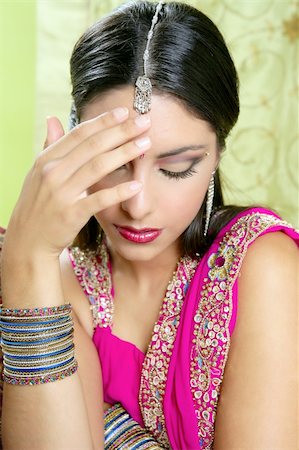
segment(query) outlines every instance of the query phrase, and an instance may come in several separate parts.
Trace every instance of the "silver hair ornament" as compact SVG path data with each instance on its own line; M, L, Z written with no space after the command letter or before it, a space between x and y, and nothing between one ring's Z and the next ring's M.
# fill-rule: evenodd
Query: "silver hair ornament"
M148 76L148 72L147 68L148 64L150 43L153 35L154 28L158 21L158 15L161 10L164 3L162 0L157 5L155 13L153 17L151 27L148 34L147 38L147 42L143 57L144 67L144 74L138 77L135 84L134 109L140 114L144 114L150 111L151 107L152 87L151 81Z

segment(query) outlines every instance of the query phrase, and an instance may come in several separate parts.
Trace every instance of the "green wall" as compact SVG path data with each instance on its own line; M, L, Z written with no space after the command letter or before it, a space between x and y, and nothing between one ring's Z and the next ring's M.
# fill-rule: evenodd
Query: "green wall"
M0 186L1 190L0 203L0 226L6 226L22 185L25 176L32 163L33 157L34 123L35 89L36 19L36 5L35 1L0 0Z

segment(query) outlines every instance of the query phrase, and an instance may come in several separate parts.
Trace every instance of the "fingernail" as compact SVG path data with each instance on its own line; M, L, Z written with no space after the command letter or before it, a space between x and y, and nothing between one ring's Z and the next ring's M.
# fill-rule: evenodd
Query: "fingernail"
M142 116L138 116L135 120L136 125L141 128L145 127L146 126L150 123L150 116L146 115L140 115Z
M148 147L151 143L151 142L149 137L145 137L135 140L135 142L136 146L143 150Z
M120 122L124 120L128 117L128 112L129 114L128 108L124 107L119 107L113 110L113 114L116 119L116 120Z
M139 181L135 181L131 183L129 187L130 189L130 190L134 191L141 190L142 186L142 183L138 182Z

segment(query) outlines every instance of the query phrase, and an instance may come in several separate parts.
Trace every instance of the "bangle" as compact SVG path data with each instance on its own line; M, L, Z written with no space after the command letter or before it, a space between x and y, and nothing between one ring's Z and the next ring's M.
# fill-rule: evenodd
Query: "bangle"
M66 304L58 306L27 309L18 309L0 308L0 321L1 339L0 343L3 354L3 381L16 385L30 385L46 383L64 378L71 375L77 371L78 364L74 356L73 327L73 321L71 316L72 308L70 304Z
M34 385L57 381L65 378L72 375L77 371L78 367L77 361L76 363L71 366L71 367L57 373L44 375L45 376L40 376L29 378L27 375L25 379L15 378L10 376L6 376L3 372L3 381L4 381L9 384L18 385Z
M0 305L0 317L5 316L14 317L14 319L21 317L36 317L40 318L47 317L47 318L52 317L57 317L57 315L62 315L67 314L71 311L72 307L70 303L52 307L31 308L33 309L28 308L24 309L7 308L3 308L3 304Z
M136 421L134 421L120 404L116 404L105 412L104 417L104 430L105 450L111 450L137 448L140 450L150 449L151 450L158 450L162 448L147 431L142 428Z

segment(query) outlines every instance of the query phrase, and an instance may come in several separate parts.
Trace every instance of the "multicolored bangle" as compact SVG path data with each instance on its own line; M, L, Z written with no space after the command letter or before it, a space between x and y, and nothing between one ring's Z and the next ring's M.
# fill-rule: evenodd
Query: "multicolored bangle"
M105 412L104 417L104 430L105 450L125 450L131 449L146 450L144 449L157 450L162 449L148 432L141 427L137 422L132 419L126 411L120 404L116 404Z
M61 379L71 375L77 371L78 365L74 357L73 328L73 321L71 316L72 308L70 303L58 306L50 307L18 309L0 308L0 323L1 339L0 343L3 354L3 380L9 384L20 385L30 385L47 383Z

